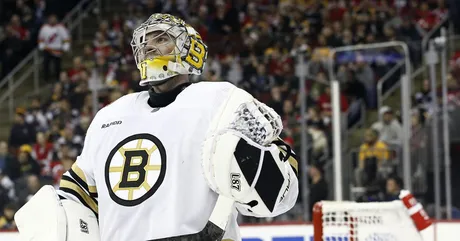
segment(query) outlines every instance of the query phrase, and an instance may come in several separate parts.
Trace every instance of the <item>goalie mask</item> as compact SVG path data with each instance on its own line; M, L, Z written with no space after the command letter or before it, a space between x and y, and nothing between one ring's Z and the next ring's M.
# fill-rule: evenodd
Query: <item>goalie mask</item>
M131 44L137 68L139 69L141 77L140 85L144 86L148 84L155 85L163 83L168 79L177 75L188 74L201 75L204 69L207 57L207 47L203 42L199 34L194 28L187 24L181 19L168 14L153 14L143 23L138 28L134 30L133 37Z

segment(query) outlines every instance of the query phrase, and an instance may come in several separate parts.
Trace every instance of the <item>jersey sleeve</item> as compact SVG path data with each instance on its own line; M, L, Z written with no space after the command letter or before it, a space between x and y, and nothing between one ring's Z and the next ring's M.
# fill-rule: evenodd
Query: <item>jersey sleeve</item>
M68 51L70 48L70 36L67 29L66 29L63 24L61 27L60 25L59 32L63 41L62 46L63 51Z
M60 183L58 193L61 199L69 199L80 203L93 211L97 217L98 211L98 198L93 169L92 149L94 146L94 140L95 136L94 129L94 120L87 132L82 152L77 158L76 162L72 165L71 169L63 174Z

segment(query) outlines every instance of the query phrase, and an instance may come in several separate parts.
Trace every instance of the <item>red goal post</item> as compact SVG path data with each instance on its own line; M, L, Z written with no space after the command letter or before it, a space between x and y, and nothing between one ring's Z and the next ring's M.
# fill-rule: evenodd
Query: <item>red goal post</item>
M428 216L420 203L419 204L409 191L403 190L400 195L400 200L389 202L370 202L366 203L348 202L323 201L315 204L313 210L314 241L394 241L433 241L433 236L430 230L432 221Z

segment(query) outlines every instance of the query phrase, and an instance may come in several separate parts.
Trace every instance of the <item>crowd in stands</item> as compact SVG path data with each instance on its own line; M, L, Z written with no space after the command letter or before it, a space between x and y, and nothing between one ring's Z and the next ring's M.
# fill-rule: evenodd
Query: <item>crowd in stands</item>
M126 7L126 12L115 12L100 22L92 43L84 46L83 52L72 52L73 67L59 71L58 81L46 80L54 85L52 95L34 98L29 106L18 108L9 140L0 141L0 210L4 211L0 219L0 229L15 229L10 214L31 197L40 185L47 183L57 185L62 173L68 170L81 150L85 134L95 110L101 108L127 93L145 90L139 84L139 73L134 64L130 42L133 29L155 12L165 12L180 16L198 30L210 51L205 73L195 81L229 81L243 88L276 110L282 117L285 127L282 138L300 151L300 121L306 121L308 126L309 148L310 204L330 197L323 167L331 155L331 99L327 70L328 64L327 57L331 47L396 40L411 42L412 61L420 61L419 42L426 32L445 17L447 9L443 1L347 0L278 0L227 1L181 0L172 1L152 0L122 0ZM341 110L351 123L355 120L361 102L371 109L377 109L376 85L378 80L401 59L398 51L393 48L379 51L342 54L337 61L337 77L345 87L341 97ZM0 47L3 69L7 70L24 55L26 45L14 46L12 38L28 37L29 46L36 46L39 26L44 22L46 5L44 0L27 1L10 0L5 2L13 6L7 11L0 11L7 34ZM366 134L367 151L377 144L383 147L395 141L398 146L400 132L393 133L396 129L387 130L388 123L395 128L400 128L391 108L381 111L386 116L382 123L375 124ZM295 66L297 52L306 52L310 63L308 71L309 75L305 90L300 90ZM357 184L365 185L369 180L368 154L360 154L356 174ZM386 183L387 192L384 196L388 199L394 196L401 183L399 178L392 176ZM301 120L299 91L307 91L307 120ZM92 88L98 88L98 105L93 107ZM302 210L296 209L296 213L288 214L288 219L300 219ZM374 166L379 166L381 159L389 159L390 154L379 154ZM22 51L16 60L10 60L11 51Z
M80 0L52 1L54 0L2 0L0 3L0 65L1 69L0 74L0 79L6 76L36 45L40 29L46 22L46 17L52 13L57 14L58 18L62 19Z

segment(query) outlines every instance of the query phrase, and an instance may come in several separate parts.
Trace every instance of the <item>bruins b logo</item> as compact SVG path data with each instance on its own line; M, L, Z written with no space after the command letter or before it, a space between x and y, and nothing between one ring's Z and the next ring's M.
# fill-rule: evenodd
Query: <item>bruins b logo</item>
M166 154L165 149L159 139L152 135L148 134L136 134L125 139L118 144L110 153L105 166L105 180L111 198L117 203L124 206L134 206L141 203L153 195L162 183L166 172Z

